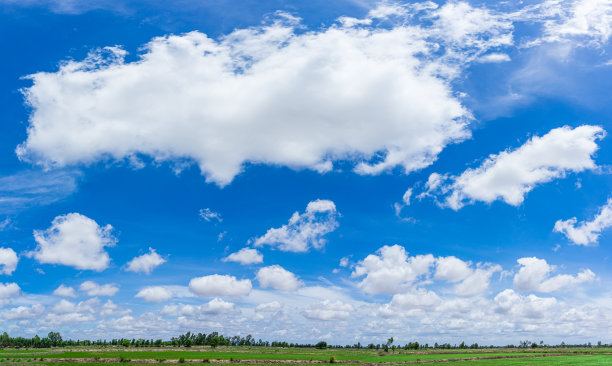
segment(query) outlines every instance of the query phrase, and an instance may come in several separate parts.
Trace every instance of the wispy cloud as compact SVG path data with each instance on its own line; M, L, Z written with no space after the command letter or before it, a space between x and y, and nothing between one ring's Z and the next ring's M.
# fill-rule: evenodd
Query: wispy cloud
M58 201L69 196L77 190L77 180L80 176L80 172L72 171L58 170L45 172L40 170L26 170L10 175L0 177L0 214L10 214L32 206L45 205Z

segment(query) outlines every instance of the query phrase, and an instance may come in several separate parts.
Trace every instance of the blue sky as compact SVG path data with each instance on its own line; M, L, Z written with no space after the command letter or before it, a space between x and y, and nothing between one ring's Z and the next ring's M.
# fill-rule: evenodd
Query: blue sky
M342 344L381 342L392 336L399 342L469 342L505 344L527 339L555 343L609 342L612 308L610 257L612 214L610 167L610 104L612 5L608 0L497 2L460 2L280 1L201 4L193 2L124 1L0 0L0 36L5 49L1 77L0 196L0 323L12 335L30 336L56 331L73 338L167 338L189 330L302 342L326 341Z

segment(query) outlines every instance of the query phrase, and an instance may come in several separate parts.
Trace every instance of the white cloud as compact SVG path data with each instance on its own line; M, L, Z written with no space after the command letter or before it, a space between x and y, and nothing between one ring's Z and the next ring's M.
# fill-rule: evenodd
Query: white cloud
M234 276L214 274L212 275L194 278L190 281L189 286L190 290L197 295L209 297L226 296L238 297L250 293L252 286L250 279L238 280Z
M208 315L218 315L236 312L238 309L234 303L228 302L216 297L215 298L204 304L198 306L196 305L183 304L173 305L165 305L160 312L161 315L187 318L191 320L198 320L209 319Z
M90 270L101 271L109 267L110 258L104 248L115 246L116 238L111 234L112 226L108 225L101 227L92 219L77 213L69 213L69 214L56 217L52 222L51 227L44 231L34 231L34 238L38 245L36 249L27 254L41 263L60 264L83 270Z
M208 222L215 220L219 222L223 222L221 215L217 212L212 211L209 207L204 209L200 209L199 214L199 216L203 219Z
M277 290L288 291L293 291L302 285L302 282L291 272L278 265L271 265L273 266L264 267L258 270L256 277L259 282L261 287L264 288L270 287Z
M439 296L434 292L421 288L404 293L394 295L391 302L391 306L404 310L408 310L418 308L426 309L431 308L437 305L441 300Z
M160 286L151 286L143 289L138 292L134 297L139 298L143 298L147 302L164 302L170 300L174 295L172 291L164 287Z
M139 272L149 274L158 266L168 261L162 257L153 249L149 247L149 253L133 258L129 263L128 261L126 271Z
M502 267L498 265L484 265L486 266L481 266L475 270L468 276L459 283L454 286L454 293L459 296L468 297L479 295L485 292L489 287L491 277L494 273L502 271Z
M436 258L436 269L434 279L447 281L453 283L461 281L473 273L470 267L470 263L457 258L453 256L449 256L447 257L442 257Z
M528 318L532 319L543 318L555 307L559 304L555 298L541 298L534 295L523 296L516 293L510 289L506 289L494 297L493 302L495 307L494 309L497 313L511 315L521 318Z
M16 283L0 283L0 302L1 302L9 298L14 297L19 294L21 289L20 288Z
M412 194L412 188L408 188L405 192L402 198L402 202L396 202L394 205L395 214L399 217L403 208L410 205L410 202Z
M491 53L480 57L479 62L486 63L494 63L507 62L511 61L511 59L507 54L499 53Z
M434 276L435 280L443 280L452 283L457 283L452 290L457 296L468 297L479 295L485 292L489 287L491 277L494 273L502 271L501 266L487 263L487 264L478 263L475 269L471 267L471 262L466 262L453 256L436 258L436 270Z
M53 295L57 296L66 297L76 298L77 296L74 288L69 286L65 286L64 284L60 284L58 288L53 291Z
M597 244L600 235L602 231L612 226L612 198L610 198L605 205L601 207L599 213L590 221L584 221L577 225L577 218L575 217L564 221L560 220L556 221L553 231L562 233L567 236L567 238L577 245L584 245Z
M16 270L19 259L17 255L13 249L0 247L0 274L12 275L12 273Z
M339 262L339 266L345 268L343 267L347 267L349 264L349 262L350 258L348 256L346 257L341 258Z
M577 41L584 41L586 45L590 45L601 46L607 42L612 34L612 2L609 0L583 0L565 1L561 2L552 0L547 0L542 5L547 11L556 15L554 18L548 19L544 22L544 35L543 40L550 42Z
M25 90L26 99L32 110L27 140L17 148L19 157L46 166L58 167L83 163L88 164L103 159L128 160L136 154L148 155L159 161L189 160L197 163L207 180L222 185L230 183L247 162L310 169L323 172L333 169L333 160L354 161L359 174L376 174L399 166L407 173L430 165L445 146L469 137L467 122L471 117L451 90L449 80L458 76L465 64L489 49L512 43L512 25L488 11L453 2L438 9L426 7L394 14L400 18L379 27L376 18L389 19L373 13L364 21L346 22L316 31L302 32L294 17L284 16L270 24L235 31L216 40L198 32L155 38L148 43L138 62L125 62L125 51L115 46L92 52L86 60L63 62L58 72L30 75L33 85ZM421 27L407 21L415 16L425 19Z
M281 303L275 300L275 301L270 302L257 305L256 310L256 311L261 312L275 312L279 311L282 307Z
M308 203L305 213L294 212L288 223L279 228L272 228L267 231L265 235L254 239L253 244L256 246L268 245L275 246L282 251L299 252L306 252L312 247L316 249L322 249L327 242L324 236L333 231L338 227L338 223L336 219L338 215L335 204L331 201L318 199Z
M231 303L232 302L227 302L219 298L215 298L207 303L202 305L201 308L202 312L209 314L220 314L235 311L235 304Z
M374 294L390 294L399 292L403 289L410 285L421 276L430 273L430 268L434 263L434 258L431 254L408 257L404 247L397 245L391 246L383 246L377 251L378 255L371 254L357 264L351 276L356 277L366 276L359 284L359 287L367 293Z
M77 182L78 172L61 170L50 171L30 170L25 170L12 175L0 176L0 203L0 213L13 213L29 207L51 204L68 196L76 190L77 186ZM10 222L5 220L4 223Z
M471 50L478 54L487 49L495 49L501 46L508 46L513 44L512 34L513 26L512 22L507 19L505 15L494 14L491 10L484 8L475 8L466 2L454 1L450 1L445 4L433 12L436 17L434 29L443 37L449 41L449 45L455 49L455 52L459 52L464 55L469 55ZM472 55L475 59L477 55Z
M263 256L260 252L255 249L248 248L244 248L239 251L231 254L222 260L226 262L228 261L235 262L245 265L252 264L263 263Z
M550 275L556 268L550 265L543 259L539 259L535 257L526 257L516 260L521 266L519 271L514 277L514 286L521 291L554 292L568 286L594 281L596 277L592 270L586 269L574 276L571 275L561 274L551 277Z
M349 304L346 304L340 301L331 301L326 299L324 301L311 304L304 312L304 316L309 319L322 320L326 321L331 320L345 320L349 318L351 314L355 310L353 306Z
M95 282L91 281L85 281L79 286L79 290L85 292L89 296L113 296L120 290L117 286L113 284L107 284L101 285Z
M598 126L583 125L573 129L567 126L554 129L541 137L534 137L517 149L504 151L489 156L478 168L465 170L460 176L449 176L433 173L428 180L426 195L438 195L446 197L442 204L457 211L465 205L480 201L489 203L499 199L511 205L517 206L522 203L526 194L538 185L564 176L570 172L579 172L597 167L591 158L598 148L596 141L606 136L604 130Z
M40 315L45 311L45 307L41 304L34 304L30 306L20 306L5 310L0 315L3 319L8 320L12 320L31 319L36 317Z
M76 304L70 301L63 299L62 299L53 306L52 311L57 314L62 314L75 312L77 308Z
M102 317L115 316L121 316L126 315L132 312L132 310L130 309L126 309L122 308L108 299L104 304L101 309L100 314Z

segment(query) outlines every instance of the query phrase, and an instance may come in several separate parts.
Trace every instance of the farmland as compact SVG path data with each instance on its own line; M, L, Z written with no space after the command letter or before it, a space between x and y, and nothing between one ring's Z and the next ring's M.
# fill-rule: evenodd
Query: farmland
M464 350L442 350L438 349L416 350L396 350L392 352L364 349L336 349L257 347L193 347L189 348L167 347L160 348L86 347L74 347L35 349L8 349L0 350L0 363L24 363L46 365L90 365L114 363L146 364L157 363L215 363L272 364L298 365L315 363L370 364L426 364L447 365L454 364L483 366L514 365L612 365L612 347L512 349L503 348Z

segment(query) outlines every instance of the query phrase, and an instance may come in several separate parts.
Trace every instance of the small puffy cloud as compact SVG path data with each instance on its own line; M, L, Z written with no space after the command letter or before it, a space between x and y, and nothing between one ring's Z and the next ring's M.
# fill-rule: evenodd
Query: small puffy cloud
M527 296L523 296L510 289L506 289L493 298L494 311L500 314L505 314L514 316L520 318L536 319L543 318L553 309L559 304L555 298L542 298L531 294Z
M511 59L507 54L499 53L491 53L480 57L478 61L482 63L494 63L507 62L511 61Z
M597 141L605 136L604 130L598 126L584 125L572 129L566 126L552 130L542 137L533 137L519 148L490 155L478 168L465 170L460 176L450 176L433 173L428 180L425 194L444 197L442 205L457 210L468 204L478 201L489 203L499 199L511 205L517 206L522 203L526 194L538 185L562 177L571 172L579 172L597 167L592 157L598 149Z
M74 288L69 286L65 286L64 284L60 284L58 288L53 291L53 295L55 296L66 297L76 298L77 296Z
M15 283L0 283L0 302L9 298L17 296L20 292L20 287Z
M42 314L45 310L45 307L41 304L34 304L30 306L21 306L8 309L0 313L0 317L6 320L15 320L30 319L35 318Z
M255 246L271 245L277 247L280 251L299 252L305 252L312 248L319 249L323 248L327 241L324 237L328 233L332 232L338 227L336 206L332 201L316 199L318 200L309 202L304 213L295 212L290 219L288 223L279 228L272 228L267 231L265 235L255 238L253 242Z
M419 309L433 308L441 301L440 297L434 292L421 288L407 292L394 295L391 301L391 306L402 310Z
M468 297L479 295L485 292L489 287L491 276L495 273L502 271L502 267L498 265L484 265L476 269L459 283L454 286L454 293L459 296Z
M612 198L610 198L604 206L600 208L599 213L590 221L584 221L577 225L577 218L575 217L564 221L559 219L556 223L553 230L563 234L576 245L596 245L602 231L612 226Z
M302 283L295 274L278 265L271 265L273 266L264 267L258 270L256 277L259 282L261 287L264 288L270 287L282 291L293 291L302 285Z
M490 264L477 264L476 268L471 268L471 262L466 262L453 256L436 258L436 267L434 279L439 280L443 280L452 283L456 283L452 291L457 295L464 297L469 297L481 294L487 290L490 283L490 279L493 274L502 270L501 266Z
M164 306L160 312L160 314L166 316L185 317L191 319L203 320L208 318L208 315L215 315L229 313L236 311L237 309L234 303L228 302L216 297L207 303L198 306L196 305L188 305L182 304L168 305Z
M556 268L548 264L546 260L533 257L526 257L516 260L522 266L514 277L514 286L521 291L554 292L568 286L594 281L596 277L592 270L586 269L574 276L565 274L561 274L551 277L550 275Z
M17 255L13 249L9 248L5 248L1 247L0 250L0 274L10 275L16 270L19 259Z
M130 309L124 309L113 303L109 298L104 304L101 309L100 314L102 317L115 316L121 316L126 315L132 312L132 310Z
M351 276L355 278L365 276L365 277L358 285L361 289L367 293L374 294L393 294L401 291L409 286L420 277L430 272L430 268L435 262L434 258L431 254L408 257L404 247L397 245L391 246L384 246L379 249L376 254L371 254L357 264Z
M95 282L91 281L85 281L79 286L79 290L86 293L89 296L113 296L120 290L117 286L113 284L107 284L101 285Z
M103 248L116 245L116 238L111 234L112 226L108 225L101 227L93 220L78 213L69 213L69 214L56 217L52 222L51 227L44 231L34 231L34 238L38 245L36 249L28 253L29 256L34 257L39 263L58 264L74 267L81 270L90 270L101 271L107 268L110 262L109 254Z
M461 281L473 273L470 267L470 263L457 258L453 256L449 256L445 257L436 258L436 268L434 278L438 280L442 280L453 283Z
M225 262L236 262L245 265L263 263L263 256L260 252L255 249L248 248L244 248L239 251L229 255L222 260Z
M350 258L348 256L340 259L339 266L345 268L343 267L347 267L349 264L349 262Z
M75 312L77 308L77 305L73 302L63 299L54 305L52 309L53 313L59 314L63 314Z
M141 272L146 274L150 274L155 268L168 261L161 256L153 249L149 247L149 253L133 258L127 265L126 271Z
M227 296L238 297L250 293L252 286L250 279L238 280L234 276L214 274L206 276L194 278L189 282L189 289L194 293L200 296L212 297L221 296Z
M134 297L143 299L147 302L164 302L170 300L174 295L172 291L164 287L160 286L151 286L143 289L138 292Z
M304 316L309 319L329 321L330 320L345 320L350 317L351 313L355 311L354 307L350 304L346 304L338 300L336 301L331 301L327 299L323 301L311 304L304 312Z
M200 209L199 214L200 217L204 220L208 222L216 220L216 221L221 222L223 221L221 215L217 212L213 211L209 208L204 208L206 209Z
M202 312L208 314L219 314L231 312L235 310L235 303L227 302L219 298L215 298L207 303L202 305L201 308Z
M282 304L277 301L272 301L272 302L260 304L257 306L255 310L259 312L274 312L278 311L282 308Z

